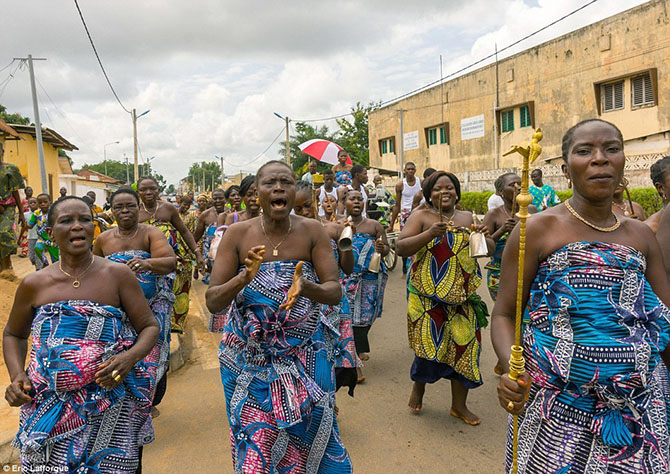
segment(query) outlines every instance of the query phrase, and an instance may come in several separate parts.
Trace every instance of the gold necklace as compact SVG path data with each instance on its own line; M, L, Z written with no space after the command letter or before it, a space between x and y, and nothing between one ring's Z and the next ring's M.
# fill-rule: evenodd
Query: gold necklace
M156 205L156 206L153 212L154 213L149 212L144 203L145 202L142 202L142 206L145 212L146 212L151 215L150 220L155 220L155 216L159 206L157 202Z
M119 229L117 226L116 232L117 236L122 239L125 240L132 240L137 234L139 230L139 224L136 228L135 232L130 236L124 235L121 234Z
M274 256L278 256L278 249L284 242L290 234L292 229L292 223L289 215L289 228L286 234L282 240L276 245L273 244L266 231L264 225L264 220L265 219L261 218L261 224L262 230L265 236L270 243L273 248L272 255Z
M59 260L58 265L61 272L67 276L74 279L72 285L75 289L80 287L80 280L88 271L94 262L96 256L92 256L91 261L85 269L79 276L75 276L63 270L61 262L63 261Z
M601 232L611 232L619 228L621 222L616 214L612 213L613 217L614 216L616 223L609 227L601 227L594 224L590 222L577 213L572 207L568 201L565 201L566 207L573 216L585 224L594 229Z
M451 216L447 217L448 216L441 216L439 217L443 217L447 220L447 224L449 229L453 229L455 227L455 223L453 219L457 210L454 206L454 209ZM440 211L434 208L433 209L434 211L438 213L438 215L440 215Z
M617 203L613 201L613 205L614 205L623 212L624 216L629 217L630 215L630 211L624 206L626 205L620 205Z

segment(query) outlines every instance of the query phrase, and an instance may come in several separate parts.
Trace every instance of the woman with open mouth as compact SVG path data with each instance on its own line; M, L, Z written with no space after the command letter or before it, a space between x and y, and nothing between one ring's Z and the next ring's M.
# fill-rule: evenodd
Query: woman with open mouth
M148 420L159 357L152 350L156 344L159 328L136 279L128 267L93 255L91 251L93 236L93 216L88 205L79 197L65 196L51 206L48 216L49 233L60 249L60 261L25 277L19 286L3 337L5 360L11 381L4 395L11 406L21 406L20 427L14 443L20 450L23 470L29 472L99 472L103 463L105 472L134 473L138 467L139 445L151 441ZM24 370L28 339L32 332L32 344L28 369Z
M520 229L513 229L504 253L499 293L493 312L491 333L494 347L505 371L498 384L498 401L507 412L519 416L517 464L519 474L540 472L667 473L670 460L667 441L670 437L668 421L668 376L670 328L670 286L664 269L662 252L651 230L637 219L618 215L612 208L613 196L622 179L625 165L624 142L621 131L612 123L591 118L568 129L562 140L563 173L572 183L573 195L569 200L535 215L527 221L525 262L521 305L526 308L522 341L526 372L516 380L509 379L508 364L514 340ZM506 473L512 472L511 422L507 439Z
M165 393L167 380L166 373L169 367L170 339L170 319L175 299L172 289L175 277L176 257L173 250L163 233L157 228L144 224L139 224L139 197L131 188L120 188L110 196L111 211L118 227L105 231L95 240L93 254L128 266L135 275L159 326L159 337L154 351L158 353L159 363L156 379L156 391L152 399L152 406L156 407L161 401ZM153 410L152 414L156 416L157 411Z
M346 214L352 220L357 232L352 236L353 256L355 263L352 273L344 278L344 290L347 297L352 314L354 340L358 356L364 361L369 360L370 345L368 335L372 325L382 314L384 293L388 275L387 269L380 256L387 255L390 249L385 231L379 222L363 216L366 202L361 191L349 189L343 198ZM364 382L365 378L362 373L362 369L358 366L358 383ZM376 258L378 262L375 269L373 262Z
M474 225L472 212L458 210L456 206L461 196L459 179L451 173L439 171L430 175L421 185L427 206L412 213L397 239L397 253L401 256L415 255L408 277L408 338L416 356L409 372L413 385L408 404L414 413L421 412L426 383L434 383L443 378L451 380L452 402L450 414L470 425L478 425L481 421L466 405L468 391L483 384L479 366L479 358L481 351L481 328L487 324L488 311L476 292L481 282L481 271L476 260L469 255L469 239L472 228L488 237L488 229L483 225ZM489 254L494 250L493 240L486 238Z
M175 298L172 314L171 327L172 332L183 333L189 308L189 293L193 275L192 268L193 259L200 270L204 269L204 262L200 251L193 236L182 220L176 208L168 203L160 201L158 183L152 176L140 177L137 183L137 191L140 198L139 222L153 226L161 230L172 247L177 259L177 264L175 280L173 284L173 291Z
M284 162L270 161L260 168L255 178L262 215L231 225L222 238L206 297L208 309L214 314L226 311L219 359L231 434L231 449L236 472L352 473L351 461L340 439L334 412L334 386L332 362L328 358L324 329L321 323L322 305L338 306L341 296L337 268L327 233L319 222L291 214L295 200L295 175Z
M354 341L353 324L350 307L347 297L343 294L339 304L335 306L323 305L323 311L322 320L326 329L326 338L329 345L329 354L332 354L335 373L336 391L343 386L347 386L349 395L353 397L354 389L357 383L357 370L362 364L356 352ZM338 240L346 226L350 226L355 231L354 223L348 222L342 223L332 222L324 216L318 216L317 211L318 195L308 182L300 181L296 187L296 195L294 207L295 214L309 219L315 219L321 223L328 234L335 259L338 265L340 286L344 287L344 280L354 269L354 254L352 249L342 250L338 248Z

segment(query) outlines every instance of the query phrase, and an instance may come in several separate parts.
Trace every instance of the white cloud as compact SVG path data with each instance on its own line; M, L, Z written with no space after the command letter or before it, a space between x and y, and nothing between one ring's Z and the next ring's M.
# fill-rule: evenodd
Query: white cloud
M151 166L173 182L184 176L190 164L222 154L230 164L225 172L256 169L264 159L277 157L278 143L262 159L248 163L274 139L284 124L272 112L303 120L346 113L354 103L388 99L439 78L439 55L443 54L445 75L493 52L495 42L501 48L583 4L585 0L527 0L417 1L385 0L317 2L302 0L279 2L202 0L194 2L171 2L122 0L114 2L80 2L95 43L114 85L126 107L152 111L137 121L143 156L157 156ZM0 65L29 52L49 59L36 64L36 75L58 107L54 107L41 90L42 120L80 147L73 155L76 164L101 161L104 143L120 140L120 144L107 146L108 158L122 159L124 152L132 161L132 130L130 117L117 105L99 69L73 4L46 0L12 3L12 21L3 24L3 48ZM502 55L508 55L639 4L642 0L610 0L599 2ZM19 71L0 99L9 109L33 117L27 71ZM8 71L0 73L1 82Z

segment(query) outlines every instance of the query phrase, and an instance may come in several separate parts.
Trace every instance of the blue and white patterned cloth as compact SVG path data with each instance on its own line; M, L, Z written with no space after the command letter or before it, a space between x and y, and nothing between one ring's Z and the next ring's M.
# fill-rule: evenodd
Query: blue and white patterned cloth
M555 251L540 265L530 289L529 311L524 329L524 352L527 362L526 367L533 381L530 397L519 421L518 473L666 473L670 471L670 438L668 426L668 395L667 370L660 356L670 340L670 311L657 299L645 277L646 259L638 250L624 245L598 242L573 242ZM512 448L510 428L507 447L507 472L511 472Z

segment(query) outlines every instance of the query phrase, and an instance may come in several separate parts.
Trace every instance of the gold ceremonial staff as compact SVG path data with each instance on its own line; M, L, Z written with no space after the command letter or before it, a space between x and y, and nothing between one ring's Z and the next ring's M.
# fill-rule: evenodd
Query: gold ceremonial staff
M516 381L525 371L525 361L521 344L521 327L523 311L522 302L523 296L524 271L526 244L526 221L530 216L527 209L532 202L532 197L529 192L529 172L530 166L541 154L542 148L539 144L543 137L542 131L539 127L533 134L530 144L526 147L515 145L504 156L517 152L523 156L521 183L521 190L516 199L520 209L516 215L520 220L519 248L518 257L518 271L515 320L515 340L509 362L509 378ZM513 416L513 454L512 463L513 473L517 474L518 424L518 415Z

